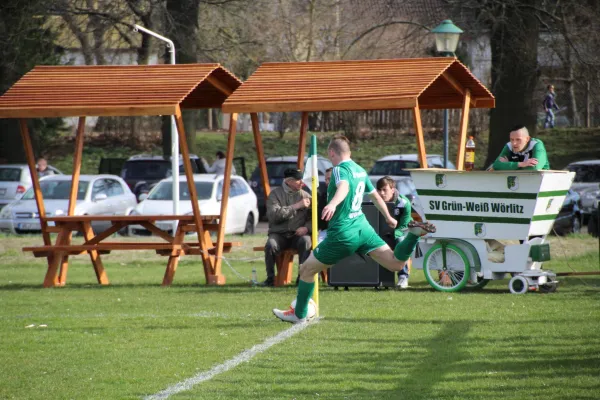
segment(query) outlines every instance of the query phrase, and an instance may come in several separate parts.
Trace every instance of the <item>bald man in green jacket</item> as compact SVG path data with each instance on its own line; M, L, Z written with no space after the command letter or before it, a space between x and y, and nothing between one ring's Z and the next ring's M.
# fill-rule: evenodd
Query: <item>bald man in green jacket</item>
M527 128L521 125L515 127L510 133L510 142L507 143L493 165L493 170L549 170L550 168L544 144L541 140L530 137Z

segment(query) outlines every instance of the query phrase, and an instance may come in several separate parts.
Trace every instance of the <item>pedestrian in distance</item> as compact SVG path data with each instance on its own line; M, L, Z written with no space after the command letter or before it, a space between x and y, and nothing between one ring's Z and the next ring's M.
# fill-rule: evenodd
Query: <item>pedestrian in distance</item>
M54 175L54 171L48 168L48 165L46 159L42 157L40 157L37 161L36 166L36 170L39 178L45 177L47 176Z
M207 173L214 173L217 175L224 175L225 171L226 163L226 157L224 151L217 151L215 154L215 160L213 164L209 166L207 162L204 158L200 158ZM231 175L236 175L236 168L232 165Z
M547 87L547 92L544 98L543 102L543 106L546 114L545 116L544 127L545 129L550 128L555 128L555 119L554 110L560 110L556 102L556 95L554 86L550 84Z

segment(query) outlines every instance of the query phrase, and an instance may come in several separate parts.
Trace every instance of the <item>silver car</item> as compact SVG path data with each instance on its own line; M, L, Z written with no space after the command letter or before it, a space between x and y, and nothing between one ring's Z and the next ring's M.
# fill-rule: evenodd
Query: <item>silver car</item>
M583 219L583 223L586 224L590 216L595 214L600 194L600 160L589 160L570 163L565 169L576 174L571 188L581 196L581 208Z
M136 198L123 180L115 175L80 175L75 211L75 215L128 215L137 204ZM21 198L9 204L0 211L0 231L16 234L27 233L35 233L41 231L39 216L32 187ZM68 203L71 187L72 175L55 175L46 177L40 181L46 214L47 217L67 215ZM108 223L95 223L91 226L97 232L103 230L108 227Z
M4 206L21 197L32 184L31 177L28 165L24 164L8 164L4 165L0 165L0 211ZM52 171L56 175L63 175L60 171L54 167L48 166L48 170Z

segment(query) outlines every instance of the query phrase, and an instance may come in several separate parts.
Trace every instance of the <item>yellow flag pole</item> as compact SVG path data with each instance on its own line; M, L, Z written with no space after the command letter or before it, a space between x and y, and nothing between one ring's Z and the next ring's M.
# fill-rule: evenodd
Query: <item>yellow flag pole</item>
M316 143L316 136L312 135L311 139L310 154L311 155L310 159L312 170L312 181L311 179L312 187L311 201L312 207L312 246L313 250L316 248L318 239L318 212L317 205L318 177ZM319 317L319 272L314 276L315 284L313 298L316 304L316 317Z

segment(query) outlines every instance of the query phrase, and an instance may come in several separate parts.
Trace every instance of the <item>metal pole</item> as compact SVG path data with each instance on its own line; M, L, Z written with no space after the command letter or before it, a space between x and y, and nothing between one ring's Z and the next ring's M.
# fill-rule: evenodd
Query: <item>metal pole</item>
M448 109L444 109L443 112L443 146L444 168L448 169L448 120L449 118L448 113Z
M173 179L172 186L173 215L179 215L179 142L178 133L176 125L175 116L171 115L171 157L172 179ZM152 36L166 43L170 53L170 64L175 65L176 63L176 55L174 43L169 39L139 25L135 24L134 31L140 31ZM172 226L173 234L174 236L177 229L178 220L174 220Z

